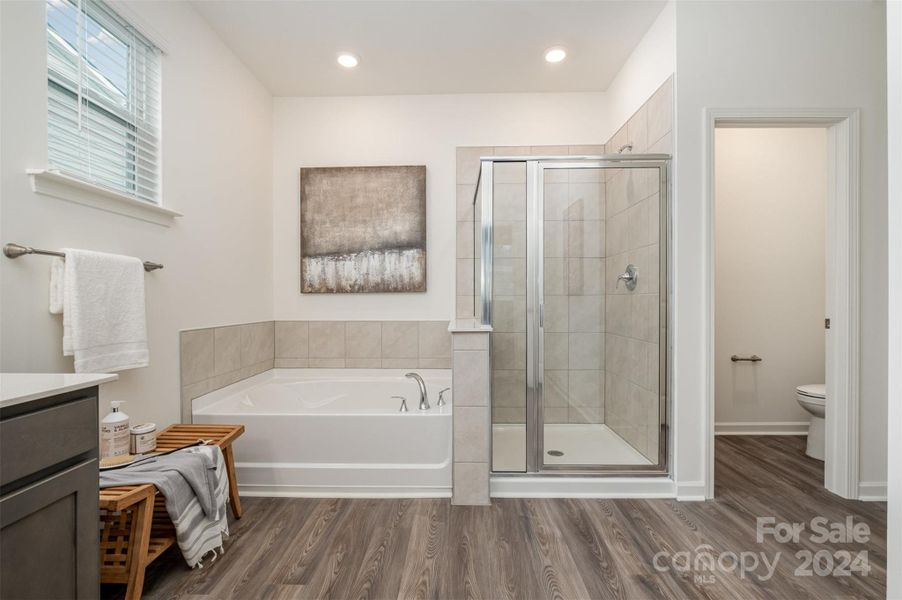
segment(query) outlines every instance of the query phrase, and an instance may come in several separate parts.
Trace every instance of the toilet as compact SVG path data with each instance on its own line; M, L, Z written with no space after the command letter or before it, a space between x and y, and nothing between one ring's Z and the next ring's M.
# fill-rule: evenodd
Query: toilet
M811 414L807 440L806 455L819 460L824 460L825 436L825 409L826 395L825 384L807 384L796 387L797 399L801 407Z

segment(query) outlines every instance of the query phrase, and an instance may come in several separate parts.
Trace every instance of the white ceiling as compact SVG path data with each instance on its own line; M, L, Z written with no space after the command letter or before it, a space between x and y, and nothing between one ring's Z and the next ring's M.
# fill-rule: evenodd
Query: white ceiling
M662 0L606 0L584 1L559 0L329 1L273 1L195 0L194 6L228 45L276 96L313 96L519 92L604 91L666 3ZM567 47L568 59L554 66L543 60L545 48L558 45ZM361 57L359 67L349 70L337 66L336 55L347 50Z

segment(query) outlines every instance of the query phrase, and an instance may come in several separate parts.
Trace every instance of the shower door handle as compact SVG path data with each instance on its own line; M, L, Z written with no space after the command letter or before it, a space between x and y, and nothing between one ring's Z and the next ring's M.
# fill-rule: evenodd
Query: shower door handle
M540 303L539 306L539 327L542 328L544 327L544 303Z

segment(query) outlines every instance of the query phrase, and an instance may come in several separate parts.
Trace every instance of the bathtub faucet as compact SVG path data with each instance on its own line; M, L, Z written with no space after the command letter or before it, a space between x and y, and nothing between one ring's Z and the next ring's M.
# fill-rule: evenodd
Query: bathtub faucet
M419 410L428 410L430 407L428 400L425 382L420 375L414 372L406 373L405 378L410 378L415 380L419 387L420 397Z

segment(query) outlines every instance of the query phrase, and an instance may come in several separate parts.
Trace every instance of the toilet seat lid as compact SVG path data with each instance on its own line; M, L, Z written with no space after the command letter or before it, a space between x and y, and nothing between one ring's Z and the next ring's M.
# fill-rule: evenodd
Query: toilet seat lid
M817 399L825 399L826 395L826 388L825 384L807 384L796 387L796 389L798 394Z

